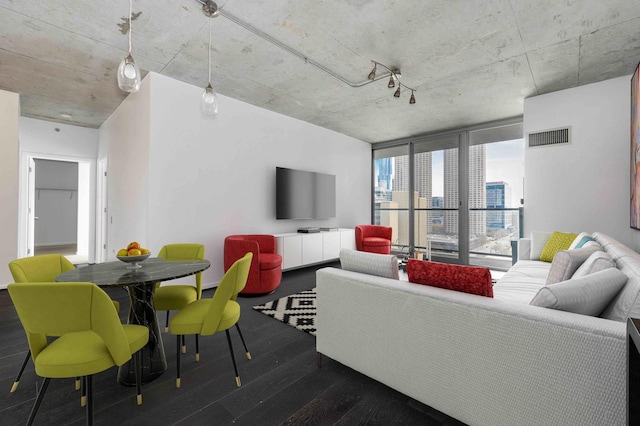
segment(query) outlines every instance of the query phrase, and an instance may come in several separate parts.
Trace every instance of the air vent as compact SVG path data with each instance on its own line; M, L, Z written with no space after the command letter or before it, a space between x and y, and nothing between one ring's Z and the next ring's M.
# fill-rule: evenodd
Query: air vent
M528 147L533 147L553 145L566 144L570 143L570 135L571 137L570 127L566 127L562 128L554 129L538 132L528 133Z

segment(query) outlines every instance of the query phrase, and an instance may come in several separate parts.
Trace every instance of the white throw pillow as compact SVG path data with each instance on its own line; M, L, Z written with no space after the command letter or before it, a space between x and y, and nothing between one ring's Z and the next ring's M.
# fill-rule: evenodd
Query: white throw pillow
M547 232L535 231L531 233L531 243L530 260L540 260L540 256L547 242L551 236L553 232Z
M578 278L606 269L616 267L615 263L609 254L605 252L601 251L596 251L590 255L588 259L576 270L572 277L573 278Z
M361 273L395 279L399 279L399 273L398 260L395 255L389 255L365 252L347 249L342 249L339 254L342 269Z
M578 235L571 244L569 248L568 249L570 250L575 249L578 244L582 241L582 238L587 237L591 237L591 235L585 232L582 232L578 234Z
M610 268L586 276L542 287L530 303L531 305L549 308L586 315L597 316L601 314L605 308L624 286L627 280L627 276L616 268Z

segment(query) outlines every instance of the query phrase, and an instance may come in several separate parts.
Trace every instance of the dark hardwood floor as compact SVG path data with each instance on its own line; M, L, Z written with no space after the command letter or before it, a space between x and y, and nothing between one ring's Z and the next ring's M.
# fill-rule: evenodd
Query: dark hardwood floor
M224 333L200 338L200 362L195 362L193 355L193 338L187 339L188 353L182 356L182 387L175 389L175 340L171 335L163 334L168 370L163 376L143 387L144 403L138 407L135 402L135 389L117 385L115 368L94 376L95 421L96 425L278 425L282 424L327 425L463 425L455 420L324 356L322 368L317 368L314 337L254 311L251 307L277 298L315 287L315 267L283 273L282 283L275 293L264 296L238 299L243 309L240 324L253 359L244 358L241 343L235 330L230 330L243 387L236 387L232 366ZM0 422L3 426L25 424L36 395L36 385L43 381L35 375L32 362L28 364L17 391L10 395L9 390L27 351L26 339L7 292L3 289L0 293ZM85 411L80 406L80 394L73 390L73 379L58 379L51 382L35 421L37 425L85 424ZM109 289L110 295L121 302L121 318L125 319L128 303L126 292L121 289ZM213 290L206 290L202 297L211 297ZM164 312L158 316L163 325Z

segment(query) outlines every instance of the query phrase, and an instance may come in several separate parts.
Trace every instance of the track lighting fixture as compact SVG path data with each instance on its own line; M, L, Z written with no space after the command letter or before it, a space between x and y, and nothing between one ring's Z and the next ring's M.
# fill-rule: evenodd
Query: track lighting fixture
M128 54L122 61L119 66L117 74L118 85L121 90L132 93L138 92L140 87L141 79L139 67L134 60L131 53L132 49L132 44L131 40L132 36L132 0L129 0L129 16L128 39Z
M393 95L394 97L399 98L401 94L401 87L411 91L411 96L409 102L412 105L416 103L416 101L414 93L417 89L411 88L400 82L400 78L401 74L399 69L392 69L381 63L372 60L374 66L368 77L369 80L375 80L376 76L377 66L379 65L388 71L390 78L388 84L388 88L394 88L397 80L398 86ZM381 76L382 79L385 76Z
M215 116L218 111L218 99L211 83L211 28L212 18L219 16L219 9L217 5L214 1L208 0L203 3L202 9L203 13L209 18L209 34L208 57L208 84L205 88L201 100L201 109L203 114L210 116Z

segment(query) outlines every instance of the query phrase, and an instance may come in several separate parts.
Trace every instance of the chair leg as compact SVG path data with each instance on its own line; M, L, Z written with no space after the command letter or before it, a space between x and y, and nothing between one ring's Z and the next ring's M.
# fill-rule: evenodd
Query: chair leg
M165 332L166 334L169 330L169 312L167 309L166 314L165 328Z
M244 339L240 328L238 322L236 322L235 326L238 332L245 350L246 356L248 360L252 360L251 355L248 349Z
M41 403L48 386L51 379L49 378L44 378L43 384L38 392L37 398L31 411L27 422L27 426L32 425L36 414L39 407Z
M85 407L87 403L87 389L86 376L82 377L81 386L81 407ZM80 378L76 378L76 382L80 381Z
M76 391L81 389L81 379L80 377L76 377L75 382L75 389Z
M141 350L138 350L134 355L134 364L136 381L137 399L136 398L137 405L142 405L142 392L141 388L142 380L142 363Z
M85 376L86 389L87 397L86 411L87 423L88 426L93 426L93 408L92 385L92 375L87 375L89 376Z
M234 368L236 383L237 387L241 387L241 383L236 364L235 358L231 341L230 336L228 329L225 331L229 348Z
M183 354L186 353L187 350L186 345L186 340L184 335L182 335L182 352Z
M30 358L31 354L30 350L29 350L26 355L22 365L17 376L11 388L10 393L13 393L18 388L20 379L26 366L26 365Z
M177 335L176 339L177 345L176 343L177 348L176 353L177 354L176 359L177 370L176 377L176 388L180 388L181 383L180 382L180 375L181 353L181 336Z
M196 353L195 356L196 362L199 362L200 359L199 354L199 335L197 334L196 333L195 338Z

